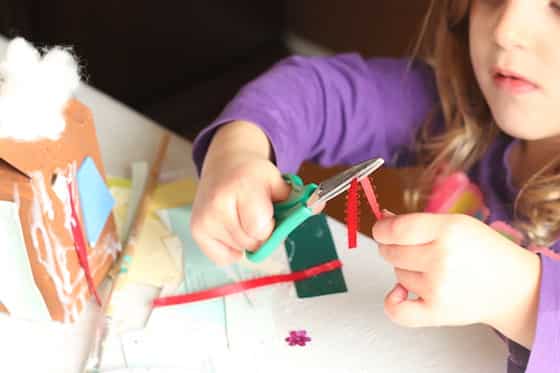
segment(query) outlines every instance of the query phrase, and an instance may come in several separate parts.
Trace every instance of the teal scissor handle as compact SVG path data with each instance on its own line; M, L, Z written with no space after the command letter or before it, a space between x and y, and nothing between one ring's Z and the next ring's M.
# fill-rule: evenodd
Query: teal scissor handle
M292 174L284 174L283 178L292 188L288 199L274 204L274 211L275 227L271 235L265 243L256 251L246 253L248 259L253 262L260 262L267 258L287 237L290 233L307 219L313 215L312 210L307 206L307 202L311 195L314 193L318 186L312 183L305 185L299 176Z

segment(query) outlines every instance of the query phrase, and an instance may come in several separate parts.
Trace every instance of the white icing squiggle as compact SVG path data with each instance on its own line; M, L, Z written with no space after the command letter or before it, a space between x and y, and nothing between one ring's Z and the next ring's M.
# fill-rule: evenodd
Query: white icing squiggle
M78 319L80 305L85 305L89 294L89 289L86 284L84 271L80 270L74 277L68 269L68 255L76 250L73 245L67 246L63 245L56 234L46 225L44 214L53 221L55 212L46 188L45 179L40 171L30 173L33 199L30 215L31 238L37 254L38 262L42 265L53 282L58 299L62 306L64 322L70 322ZM58 170L56 183L61 183L60 186L54 188L55 194L63 205L64 219L64 227L72 237L72 212L68 187L68 182L72 182L76 173L77 165L74 161L66 169ZM121 249L120 241L112 233L103 237L102 246L103 250L90 250L89 255L90 269L93 275L99 272L108 259L114 260ZM73 182L71 191L73 196L77 195L76 187ZM44 253L40 251L39 239L43 240ZM79 211L79 198L73 198L76 204L75 208Z
M106 235L103 240L102 243L104 257L106 257L111 256L113 260L117 258L118 253L122 250L122 247L120 242L115 235L111 234L110 235Z
M48 195L44 178L43 172L36 171L31 174L32 179L36 179L39 181L35 184L38 190L39 196L41 199L41 207L51 221L54 219L54 211L52 203Z
M14 183L14 189L13 194L14 202L16 206L16 210L19 216L20 205L21 207L20 200L19 190L16 183Z
M80 211L79 200L76 195L75 185L73 183L76 174L77 166L76 167L77 162L75 161L68 165L66 170L57 169L55 172L57 175L56 185L53 186L55 193L63 205L65 221L64 225L70 234L72 234L72 226L79 224L73 218L68 185L71 185L70 189L71 191L76 210Z
M46 199L39 196L41 185L45 183L41 173L41 177L37 177L37 172L31 173L31 183L33 194L33 199L30 216L31 220L30 224L32 241L37 254L38 262L43 266L53 282L59 300L63 306L64 312L64 322L70 322L67 311L70 306L68 295L65 291L68 288L59 274L57 268L58 260L54 259L62 252L66 252L66 248L60 246L55 242L56 247L53 247L52 236L47 228L43 219L43 205ZM45 251L45 257L40 249L39 240L39 236L42 240Z

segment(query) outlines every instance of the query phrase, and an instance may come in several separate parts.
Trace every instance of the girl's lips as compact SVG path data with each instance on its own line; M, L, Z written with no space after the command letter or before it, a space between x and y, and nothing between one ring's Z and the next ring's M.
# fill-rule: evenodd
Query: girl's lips
M522 94L531 92L540 88L537 85L524 77L511 71L503 69L495 69L493 76L493 79L497 87L509 93L514 94Z

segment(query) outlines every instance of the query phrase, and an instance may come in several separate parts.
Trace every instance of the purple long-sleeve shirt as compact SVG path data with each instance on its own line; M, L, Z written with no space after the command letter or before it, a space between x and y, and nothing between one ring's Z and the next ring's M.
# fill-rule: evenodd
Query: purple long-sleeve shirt
M304 160L313 160L325 166L336 164L353 164L376 156L384 158L388 165L397 166L413 164L411 148L419 127L424 124L428 115L438 108L439 101L432 71L425 65L408 60L384 59L364 59L354 53L329 57L293 57L283 60L257 79L245 86L223 111L220 116L197 137L192 156L200 169L213 133L218 126L234 120L245 120L259 125L270 139L279 169L283 172L295 172ZM542 266L537 328L531 352L513 342L509 342L508 372L548 373L560 371L560 262L540 254ZM485 156L468 174L481 190L490 213L488 221L512 221L512 206L517 191L511 182L511 172L506 161L509 150L514 141L507 136L499 136ZM556 243L551 249L560 253L560 242Z

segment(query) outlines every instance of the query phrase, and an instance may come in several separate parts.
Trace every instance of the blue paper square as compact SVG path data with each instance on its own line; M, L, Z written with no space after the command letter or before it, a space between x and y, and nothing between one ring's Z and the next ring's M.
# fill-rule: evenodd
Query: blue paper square
M94 247L100 235L114 206L115 201L91 157L87 157L80 167L77 174L78 190L86 234L89 245Z

